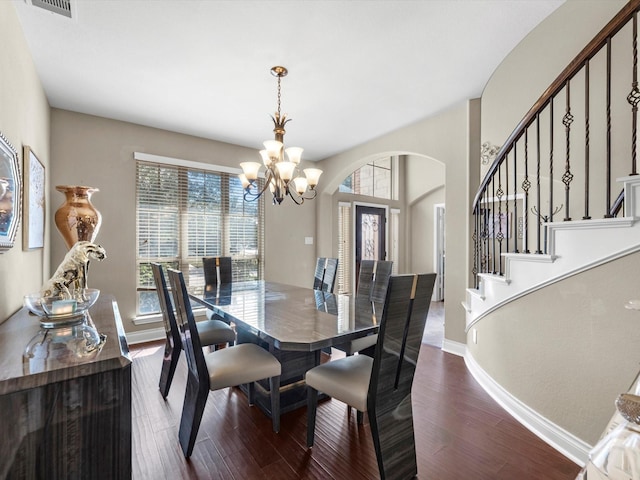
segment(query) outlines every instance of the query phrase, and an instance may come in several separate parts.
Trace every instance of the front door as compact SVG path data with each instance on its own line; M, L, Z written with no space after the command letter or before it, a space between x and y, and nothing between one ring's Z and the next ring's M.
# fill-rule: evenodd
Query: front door
M358 279L361 260L386 260L386 209L377 207L365 206L356 205L355 246L355 267L356 292L358 285Z

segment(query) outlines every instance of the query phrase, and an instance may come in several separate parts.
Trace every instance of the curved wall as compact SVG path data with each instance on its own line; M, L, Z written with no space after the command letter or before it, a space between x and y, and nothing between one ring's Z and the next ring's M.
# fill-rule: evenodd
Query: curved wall
M482 94L481 141L501 146L534 103L569 63L627 2L623 0L568 0L556 10L527 35L496 69L487 83ZM490 165L483 165L483 175Z
M613 402L618 393L626 391L637 373L640 354L638 349L640 313L623 309L625 301L638 297L638 282L633 281L640 263L640 257L635 254L585 272L523 297L486 316L475 325L478 344L473 344L473 329L468 332L467 351L482 369L508 393L550 421L588 443L596 442L614 410ZM567 65L625 4L625 0L569 0L532 31L504 60L487 83L482 96L482 140L501 145L536 100Z
M552 422L586 442L594 445L615 410L614 401L619 393L626 392L638 372L640 361L640 311L624 309L628 300L640 298L640 283L637 279L640 268L640 253L635 253L571 277L518 299L479 320L469 332L468 352L485 372L513 396ZM477 335L477 345L472 340L474 327Z

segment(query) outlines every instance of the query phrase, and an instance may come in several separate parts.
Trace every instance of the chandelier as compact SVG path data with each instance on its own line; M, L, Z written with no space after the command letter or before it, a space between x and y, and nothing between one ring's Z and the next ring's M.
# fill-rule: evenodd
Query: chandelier
M271 73L277 78L277 110L273 118L275 139L263 142L265 149L260 151L263 163L253 162L247 162L239 163L244 172L239 175L243 185L245 201L256 201L268 188L273 196L273 204L280 204L286 196L290 197L297 205L301 205L304 201L315 198L317 194L316 188L322 170L311 168L303 169L304 177L300 171L299 166L303 149L298 147L284 148L285 125L289 120L286 114L281 115L281 79L288 74L286 67L276 66L271 69ZM257 181L262 165L267 169L264 173L264 186L260 187Z

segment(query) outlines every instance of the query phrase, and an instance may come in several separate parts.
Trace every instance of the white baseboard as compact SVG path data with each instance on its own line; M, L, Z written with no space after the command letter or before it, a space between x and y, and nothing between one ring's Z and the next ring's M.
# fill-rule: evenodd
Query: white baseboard
M525 427L555 449L580 466L583 467L588 459L588 455L592 446L583 441L541 415L513 396L501 386L480 367L470 353L464 356L467 367L477 381L492 398Z
M131 345L159 340L166 338L165 330L163 326L158 328L148 329L132 332L126 332L127 343Z
M450 340L443 338L442 350L448 353L463 357L466 355L466 344Z

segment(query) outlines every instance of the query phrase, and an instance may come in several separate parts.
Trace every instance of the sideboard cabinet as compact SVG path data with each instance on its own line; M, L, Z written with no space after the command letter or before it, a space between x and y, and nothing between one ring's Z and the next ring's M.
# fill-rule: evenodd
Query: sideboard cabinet
M38 319L23 308L0 325L0 478L39 479L125 479L131 478L131 361L117 304L112 296L103 294L89 312L89 320L106 339L100 352L87 358L63 359L47 363L46 368L36 368L23 358L23 351L32 338L38 334L40 327Z

